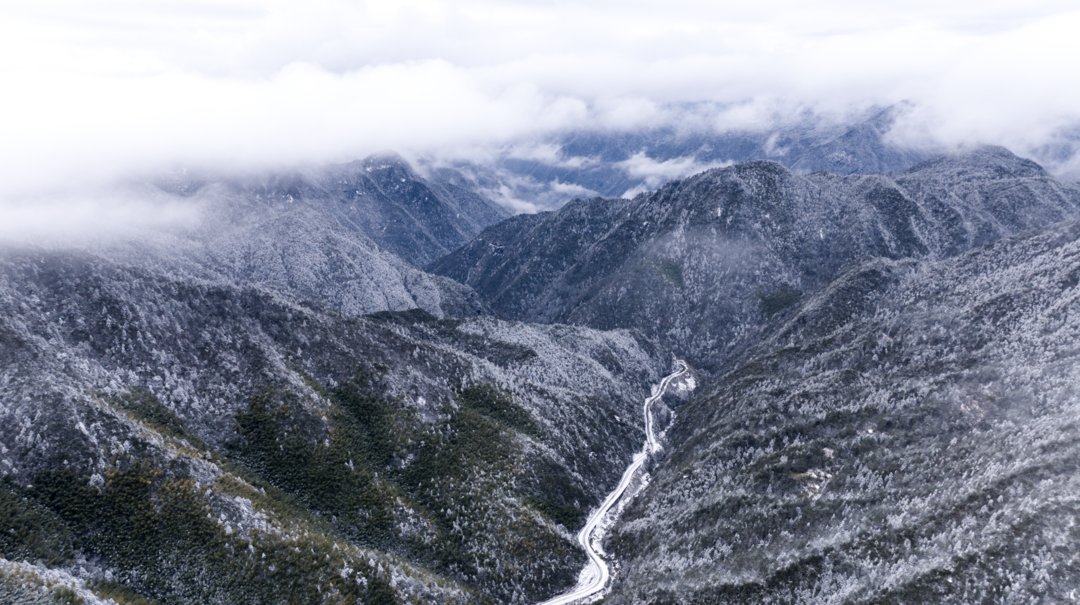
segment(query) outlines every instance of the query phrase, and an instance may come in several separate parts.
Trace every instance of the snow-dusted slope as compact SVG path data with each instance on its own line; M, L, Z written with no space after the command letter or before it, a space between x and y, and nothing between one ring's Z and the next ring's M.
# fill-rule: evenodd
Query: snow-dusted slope
M1070 602L1080 591L1080 473L1080 348L1080 224L1071 223L1028 237L1001 241L955 258L931 261L872 260L848 272L808 301L737 367L716 379L702 396L680 409L670 440L679 445L658 469L647 491L628 512L613 547L624 562L624 576L609 599L611 603L879 602L1002 603Z
M267 211L301 207L330 219L351 235L357 234L376 243L379 247L417 266L423 265L455 249L484 228L508 216L508 212L453 178L429 180L415 172L407 161L391 152L343 164L264 172L245 176L190 173L176 174L158 180L156 186L163 190L185 196L236 199L243 200Z
M181 213L187 220L171 222L163 219L156 228L117 236L82 234L76 239L50 242L48 246L91 250L97 255L173 277L258 286L297 301L310 301L352 316L376 312L421 309L438 316L473 316L484 311L474 292L448 279L425 273L416 267L455 248L488 225L506 216L502 209L454 183L435 183L421 178L399 156L383 155L347 164L242 176L176 174L151 183L132 183L107 194L137 201L134 211Z
M419 311L351 318L256 289L163 275L80 253L6 250L0 261L0 507L49 520L24 542L0 540L0 557L49 565L97 587L110 578L138 594L170 602L230 603L259 601L260 595L287 594L296 600L371 600L384 593L427 602L526 602L551 592L578 566L570 529L617 477L623 461L641 437L637 409L646 385L657 377L668 359L631 332L605 333L565 326L532 326L489 319L441 320Z
M472 286L500 316L538 321L563 321L600 328L638 327L700 364L716 365L734 357L774 317L826 284L845 267L866 257L909 258L941 258L1075 215L1080 207L1080 189L1057 182L1037 165L997 147L927 162L895 177L876 175L836 176L823 173L802 176L772 162L753 162L706 172L631 200L593 200L572 202L557 212L510 219L483 231L473 242L432 265L432 270Z

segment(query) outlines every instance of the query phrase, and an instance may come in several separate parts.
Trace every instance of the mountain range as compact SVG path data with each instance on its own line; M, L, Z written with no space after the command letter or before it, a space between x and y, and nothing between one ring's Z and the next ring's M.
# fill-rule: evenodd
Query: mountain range
M643 141L677 140L646 133L624 144L580 134L559 144L568 157L601 158L562 174L506 165L480 179L470 166L416 166L390 153L347 164L243 175L179 173L125 186L140 196L197 209L195 223L79 244L5 244L0 251L0 528L0 601L16 603L535 603L573 586L585 557L573 535L616 483L646 437L641 405L678 357L693 368L655 408L662 442L602 547L616 564L605 603L848 602L1061 602L1080 588L1076 427L1080 187L1057 180L1038 164L993 146L930 159L882 146L895 108L837 130L743 140L686 164L758 158L714 167L626 198L621 194L653 181L618 181ZM511 216L487 195L511 173L540 182L573 182L606 195L572 200L553 211ZM706 143L685 138L663 158L678 158Z
M722 365L759 339L772 318L830 283L843 269L864 258L942 258L1062 220L1080 210L1080 188L1056 181L1039 166L1000 148L984 148L961 155L927 161L899 174L838 176L827 173L800 175L774 162L751 162L705 172L629 200L596 198L571 202L558 211L513 217L483 231L475 240L429 267L472 287L495 313L507 318L574 323L599 328L636 327L705 368Z
M914 108L909 102L883 107L873 107L850 118L837 121L805 111L781 125L764 128L750 124L736 128L691 122L684 126L662 126L638 129L583 129L553 134L539 140L508 145L480 160L419 157L419 164L426 173L463 182L493 199L511 203L522 203L544 210L556 208L577 197L633 197L636 193L654 190L669 181L686 177L711 167L755 160L777 161L800 173L826 171L842 175L860 173L885 173L901 171L931 157L931 152L894 141L889 134L898 121ZM686 106L680 110L693 116L696 108Z

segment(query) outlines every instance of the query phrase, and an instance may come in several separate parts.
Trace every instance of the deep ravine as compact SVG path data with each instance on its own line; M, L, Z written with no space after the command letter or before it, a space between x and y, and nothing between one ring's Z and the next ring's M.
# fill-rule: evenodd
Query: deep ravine
M610 568L604 557L602 542L607 529L616 522L625 505L641 490L627 491L630 486L643 481L643 468L646 461L661 449L653 424L652 406L663 397L672 382L688 372L689 368L684 360L675 360L675 370L653 387L652 394L644 400L643 413L646 438L641 449L624 472L618 484L589 516L584 526L577 534L577 540L588 556L588 561L579 575L578 585L569 590L541 603L540 605L567 605L596 597L608 590L611 582Z

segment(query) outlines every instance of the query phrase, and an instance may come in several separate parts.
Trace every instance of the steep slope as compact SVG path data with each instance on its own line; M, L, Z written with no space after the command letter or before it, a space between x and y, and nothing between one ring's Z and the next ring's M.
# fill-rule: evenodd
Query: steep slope
M488 226L508 216L505 210L454 180L430 181L418 175L404 159L394 154L382 154L345 164L270 172L250 176L178 175L158 183L164 190L194 197L201 192L212 198L223 197L243 200L249 204L269 208L300 207L310 214L319 214L355 235L371 240L381 248L417 266L422 266L458 247Z
M1072 601L1080 585L1080 553L1076 522L1080 512L1080 391L1080 313L1080 224L1072 223L1030 237L1006 240L952 259L932 261L873 260L848 272L806 303L735 369L715 378L707 392L680 409L670 436L674 448L643 496L628 510L612 546L624 563L610 603L829 603L852 602L1019 603Z
M839 134L816 141L812 139L798 141L787 157L774 158L797 171L808 172L823 171L843 175L861 173L865 174L901 172L927 159L926 153L889 143L888 135L898 118L911 109L911 104L901 103L872 113L864 120L856 122L842 129Z
M4 249L0 267L0 517L26 532L0 537L0 597L14 599L31 583L41 593L89 590L100 596L148 597L163 603L368 602L527 603L570 581L580 562L570 531L616 478L642 435L636 412L647 384L665 371L669 360L631 333L604 333L564 326L531 326L488 319L440 320L420 311L351 318L254 289L164 275L83 254Z
M348 201L328 197L327 190L312 190L313 185L284 185L279 181L258 191L223 182L203 183L179 196L143 186L128 194L146 205L185 209L194 220L119 239L110 237L84 245L98 255L165 274L232 284L247 284L271 290L296 301L312 301L350 316L383 311L421 309L438 316L464 317L483 312L482 304L473 291L451 280L425 273L367 236L368 232L381 233L383 242L393 235L374 213L407 212L408 204L423 205L426 188L408 180L398 199L377 201L360 199ZM441 223L418 216L425 228L413 223L401 229L415 233L422 241L411 242L421 249L428 245L422 229L434 229ZM396 173L405 169L392 164L370 164L371 173ZM396 247L409 246L410 242L397 241Z
M826 285L844 267L868 257L903 258L944 257L1071 216L1080 208L1080 189L1056 182L1036 164L998 148L986 148L963 155L930 161L898 176L836 176L823 173L800 176L772 162L755 162L709 171L631 200L590 200L573 202L560 211L511 219L484 231L476 240L430 266L431 270L472 286L495 312L507 318L567 322L599 328L639 327L695 362L716 367L754 341L773 316Z

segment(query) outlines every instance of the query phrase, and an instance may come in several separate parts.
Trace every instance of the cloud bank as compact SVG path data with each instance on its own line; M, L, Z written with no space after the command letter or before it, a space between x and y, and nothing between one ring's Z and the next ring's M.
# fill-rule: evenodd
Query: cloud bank
M178 198L156 191L111 188L102 190L56 193L40 196L11 198L0 204L0 244L72 247L92 246L122 239L154 238L165 232L182 232L200 227L206 214L205 201Z
M347 160L388 148L407 153L449 153L491 145L519 145L542 133L579 128L627 129L668 125L691 128L764 129L807 110L838 120L870 105L912 100L916 106L894 132L895 140L910 145L992 142L1022 150L1049 142L1061 128L1080 121L1080 81L1071 75L1071 58L1080 55L1080 12L1072 1L952 1L904 0L871 7L855 0L826 0L809 5L791 0L764 0L756 3L622 0L584 3L524 1L318 0L306 2L239 0L176 2L169 0L103 0L92 4L70 0L13 0L0 7L0 200L182 166L242 169Z

